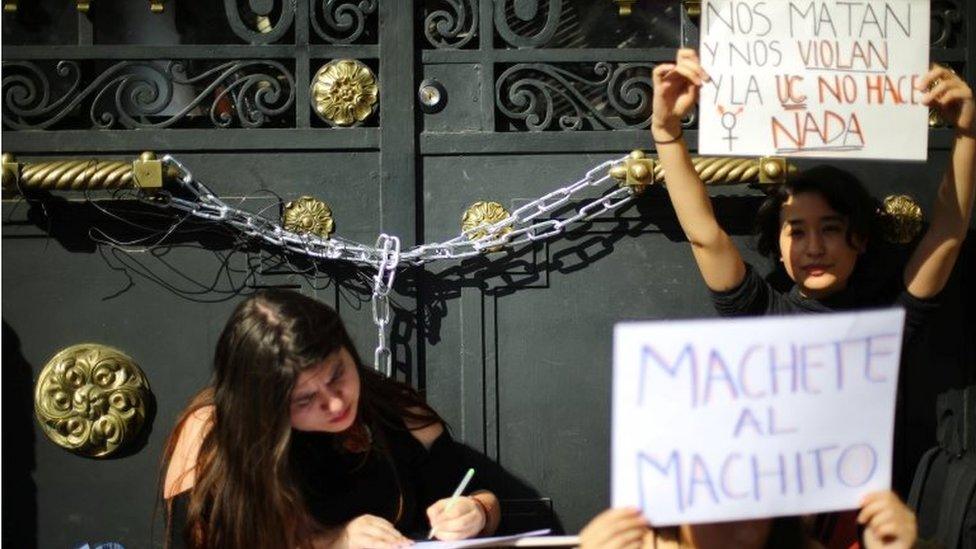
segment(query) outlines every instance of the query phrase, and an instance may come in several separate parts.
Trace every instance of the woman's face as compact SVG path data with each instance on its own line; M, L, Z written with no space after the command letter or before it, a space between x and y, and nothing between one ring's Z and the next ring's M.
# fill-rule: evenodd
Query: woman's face
M360 389L360 380L354 360L346 348L342 347L330 355L321 363L305 370L300 373L291 395L290 414L292 427L299 430L338 433L344 431L353 425L356 419Z
M835 211L818 192L806 192L790 196L782 205L780 211L781 230L779 237L781 260L789 277L798 285L803 295L813 298L824 298L845 288L859 256L864 250L864 244L854 237L854 247L847 241L848 219Z

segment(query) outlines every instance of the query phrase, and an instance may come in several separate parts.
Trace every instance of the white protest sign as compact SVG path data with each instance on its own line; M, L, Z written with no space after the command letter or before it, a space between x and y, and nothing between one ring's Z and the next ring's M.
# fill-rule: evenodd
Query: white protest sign
M902 309L867 312L724 320L620 323L614 327L612 462L612 506L639 506L655 526L813 513L857 507L861 496L890 486L894 411L904 313Z
M930 0L705 0L702 7L700 59L712 81L704 84L700 96L699 152L708 155L765 155L926 160L928 109L920 103L924 93L914 89L915 82L927 72L929 62Z

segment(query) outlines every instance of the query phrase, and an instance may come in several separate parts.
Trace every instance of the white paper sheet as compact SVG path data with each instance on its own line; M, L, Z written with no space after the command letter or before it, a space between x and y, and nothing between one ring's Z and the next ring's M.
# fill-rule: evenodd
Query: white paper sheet
M477 538L457 541L426 541L416 543L410 547L417 549L453 549L483 547L490 547L513 546L517 541L527 537L544 536L550 532L550 529L542 529L509 536Z
M928 109L919 102L924 93L913 90L913 80L927 72L929 60L930 0L867 0L849 3L835 0L705 0L702 5L700 59L713 81L703 86L700 101L699 152L709 155L764 155L925 160L927 152Z
M890 486L894 411L904 316L902 309L853 313L676 322L621 323L614 327L614 349L612 460L612 501L614 506L639 506L654 525L720 521L818 512L857 507L861 495Z

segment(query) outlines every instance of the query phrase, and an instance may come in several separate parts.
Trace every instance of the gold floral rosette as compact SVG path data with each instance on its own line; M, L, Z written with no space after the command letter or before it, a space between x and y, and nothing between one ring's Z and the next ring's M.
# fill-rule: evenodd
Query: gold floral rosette
M333 60L322 67L314 75L311 86L311 98L313 107L320 118L334 126L351 126L365 121L373 112L378 100L378 86L375 76L368 66L359 61L350 59Z

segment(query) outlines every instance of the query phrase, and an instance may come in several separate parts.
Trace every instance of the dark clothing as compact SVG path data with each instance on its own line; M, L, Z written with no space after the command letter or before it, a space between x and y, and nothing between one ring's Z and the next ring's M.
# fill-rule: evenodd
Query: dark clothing
M426 516L426 508L441 498L450 497L469 466L459 444L455 443L446 429L427 450L400 421L397 427L382 426L373 434L373 446L368 453L352 453L338 448L335 436L331 434L293 431L292 456L298 482L311 515L324 526L337 526L363 514L370 514L387 519L409 538L413 534L425 534L429 526ZM465 492L470 493L479 489L476 478ZM388 458L379 448L384 446L388 449Z
M920 299L913 296L904 288L894 297L852 284L847 288L823 300L804 297L795 284L787 293L778 292L747 263L745 279L737 288L722 292L711 291L713 303L719 315L724 317L741 316L784 315L843 311L896 305L906 309L904 341L909 341L916 337L938 307L938 299Z
M328 527L338 526L363 514L370 514L390 520L406 537L426 536L429 525L426 516L426 508L438 500L450 496L470 465L461 445L455 442L446 429L427 450L398 419L398 426L384 426L374 429L370 451L362 453L353 453L340 448L336 436L331 433L292 431L291 458L297 485L301 490L310 513L322 525ZM189 494L187 490L172 499L169 548L182 549L187 547L183 538ZM464 492L469 494L480 489L477 474ZM389 459L380 451L380 447L388 448Z
M169 549L186 549L188 546L185 539L185 534L190 494L190 490L186 490L171 498L168 502L170 506L169 513L169 519L167 525L167 536L168 542L166 547Z

